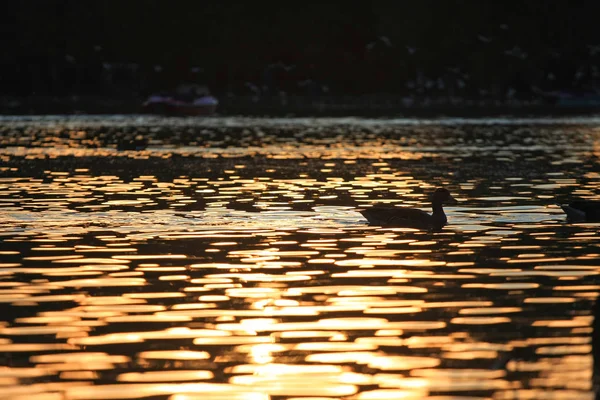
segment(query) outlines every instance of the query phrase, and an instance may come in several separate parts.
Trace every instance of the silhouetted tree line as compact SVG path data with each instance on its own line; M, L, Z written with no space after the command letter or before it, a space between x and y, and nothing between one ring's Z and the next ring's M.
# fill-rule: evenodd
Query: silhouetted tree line
M324 93L346 95L373 93L408 95L482 97L499 98L528 96L539 91L566 90L595 91L600 75L600 33L597 22L600 6L599 1L535 0L518 1L454 0L434 0L379 2L285 2L177 1L147 0L141 1L15 0L4 3L3 48L0 54L0 95L68 95L72 94L143 95L160 89L169 89L182 82L205 83L217 94L273 96L285 93L317 96Z

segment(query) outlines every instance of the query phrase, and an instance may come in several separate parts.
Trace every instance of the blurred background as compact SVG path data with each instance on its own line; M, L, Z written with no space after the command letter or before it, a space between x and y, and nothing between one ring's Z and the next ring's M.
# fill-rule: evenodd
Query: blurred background
M600 1L516 1L436 0L380 2L321 2L287 1L283 3L227 1L123 1L27 0L4 2L3 50L0 54L1 112L43 110L45 104L58 104L96 101L121 106L125 112L153 93L170 90L183 83L206 85L225 108L266 105L283 107L321 99L321 104L340 105L360 102L397 105L556 104L568 99L583 106L598 102L600 67L600 31L596 20L600 14Z

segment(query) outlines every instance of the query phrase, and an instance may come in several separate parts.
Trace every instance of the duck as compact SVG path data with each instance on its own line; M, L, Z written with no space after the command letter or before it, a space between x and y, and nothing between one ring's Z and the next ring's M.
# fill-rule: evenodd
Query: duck
M372 225L395 227L405 227L421 229L441 229L447 222L447 218L443 209L443 204L456 204L457 202L447 189L443 188L437 188L432 195L432 215L422 210L413 208L387 207L372 207L362 210L358 210L368 221Z
M600 201L586 200L577 200L567 204L558 204L566 214L569 221L574 222L600 222Z

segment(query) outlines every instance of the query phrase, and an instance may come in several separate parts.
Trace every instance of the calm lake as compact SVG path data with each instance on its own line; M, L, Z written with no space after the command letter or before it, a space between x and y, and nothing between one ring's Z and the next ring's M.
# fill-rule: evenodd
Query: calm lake
M74 117L0 117L0 398L13 400L106 399L234 400L417 399L437 400L526 399L593 399L592 307L600 289L600 240L598 223L569 224L557 204L576 198L600 199L600 118L543 119L266 119L246 118L168 119L136 116ZM446 187L459 202L445 208L449 223L440 231L370 226L357 210L376 205L430 208L430 194L438 187ZM119 151L117 145L136 136L144 149Z

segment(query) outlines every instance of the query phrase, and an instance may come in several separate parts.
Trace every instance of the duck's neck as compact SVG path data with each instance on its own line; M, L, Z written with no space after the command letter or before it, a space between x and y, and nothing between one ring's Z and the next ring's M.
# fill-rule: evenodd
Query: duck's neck
M443 209L442 203L434 201L432 204L432 208L433 212L432 215L434 219L441 221L446 221L446 216Z

